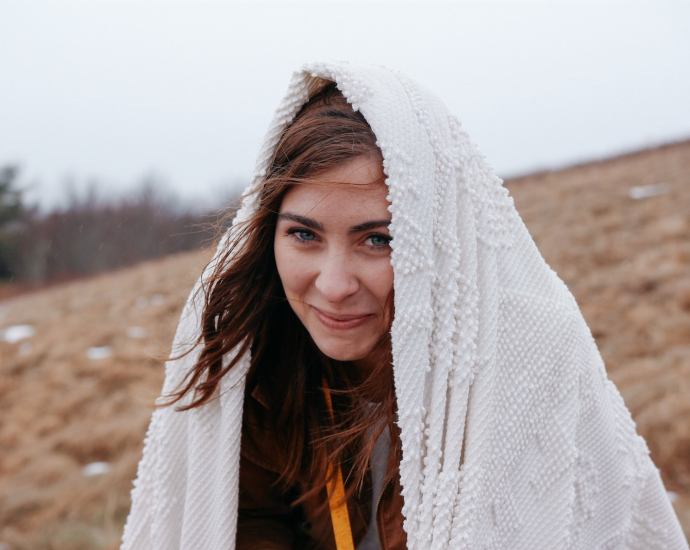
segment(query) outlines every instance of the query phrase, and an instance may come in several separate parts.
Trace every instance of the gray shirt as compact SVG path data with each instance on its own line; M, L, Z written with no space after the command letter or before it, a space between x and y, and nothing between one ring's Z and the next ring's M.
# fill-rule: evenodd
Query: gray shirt
M376 506L385 481L388 458L390 450L390 432L387 425L377 440L372 451L371 460L372 492L372 498L371 515L368 530L364 538L357 547L357 550L380 550L376 522Z

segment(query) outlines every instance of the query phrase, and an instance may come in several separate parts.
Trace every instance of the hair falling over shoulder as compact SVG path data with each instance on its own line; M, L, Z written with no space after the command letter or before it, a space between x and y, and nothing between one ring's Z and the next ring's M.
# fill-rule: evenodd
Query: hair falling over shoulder
M349 494L361 487L376 438L388 425L392 440L388 469L390 475L398 466L400 453L399 436L395 423L396 407L390 352L382 354L386 358L362 381L351 364L328 358L319 350L286 299L275 263L273 248L277 216L284 196L292 186L306 184L318 173L334 168L362 155L380 155L375 136L362 114L354 111L334 84L329 84L309 100L283 134L277 146L266 177L257 190L258 206L253 216L232 228L228 243L214 271L204 286L200 358L181 386L169 396L169 406L191 394L190 402L177 408L186 410L201 406L216 397L221 378L232 369L246 352L251 352L251 363L246 382L247 396L260 384L262 394L268 402L288 465L278 481L285 487L300 487L302 496L297 502L317 502L325 489L328 463L342 465ZM323 392L323 379L327 382L332 395L334 420L330 418ZM223 366L223 356L235 349L234 358ZM390 351L390 336L378 344Z

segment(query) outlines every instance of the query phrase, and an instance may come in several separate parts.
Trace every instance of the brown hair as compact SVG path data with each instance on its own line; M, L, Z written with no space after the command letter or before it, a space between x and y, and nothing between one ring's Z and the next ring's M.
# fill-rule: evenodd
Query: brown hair
M197 363L181 386L171 397L171 404L192 393L191 403L177 407L182 410L201 406L216 396L220 380L251 349L251 363L246 382L247 395L260 384L262 394L269 404L281 446L285 450L287 467L278 480L285 487L300 487L301 496L296 502L324 503L323 498L328 462L343 465L349 495L360 486L366 472L374 442L385 426L389 426L393 441L389 463L389 474L398 466L399 440L394 421L396 411L388 333L379 344L387 349L386 358L364 381L357 379L351 363L333 360L321 353L287 301L276 267L273 246L277 215L284 196L292 186L307 183L316 175L362 155L382 157L373 132L361 113L354 111L334 84L329 84L307 102L280 138L264 181L257 190L258 206L250 219L233 227L228 244L205 288L205 305L202 318L201 353ZM331 389L335 419L331 422L323 392L324 378ZM222 357L233 349L237 350L230 363L223 367ZM392 294L389 301L392 318Z

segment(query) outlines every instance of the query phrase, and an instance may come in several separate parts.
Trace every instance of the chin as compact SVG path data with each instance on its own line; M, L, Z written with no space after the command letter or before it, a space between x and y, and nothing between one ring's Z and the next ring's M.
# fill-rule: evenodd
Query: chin
M335 351L325 350L320 348L323 353L330 358L334 360L341 361L355 361L365 358L366 354L353 353L352 351L339 351L341 350Z
M336 345L329 345L327 342L322 344L317 341L314 342L323 354L332 359L339 361L354 361L362 359L368 355L372 350L368 348L362 348L361 343L359 345L345 344L339 343Z

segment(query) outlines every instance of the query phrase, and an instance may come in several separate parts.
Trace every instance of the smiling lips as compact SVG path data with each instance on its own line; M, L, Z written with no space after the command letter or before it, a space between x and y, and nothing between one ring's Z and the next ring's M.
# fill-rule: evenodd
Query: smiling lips
M373 316L372 314L356 315L341 315L324 312L313 306L311 306L317 319L326 327L333 330L345 330L358 327L370 320Z

